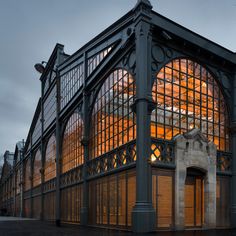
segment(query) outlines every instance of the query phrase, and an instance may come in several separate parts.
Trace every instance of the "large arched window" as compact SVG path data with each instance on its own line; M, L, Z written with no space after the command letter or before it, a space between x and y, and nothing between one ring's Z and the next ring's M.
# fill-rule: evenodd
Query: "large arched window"
M25 168L25 183L24 190L26 191L30 189L31 187L31 160L30 158L26 161Z
M177 134L186 132L194 128L199 128L202 132L210 141L214 141L218 149L226 151L229 150L229 138L227 126L228 122L228 115L227 110L222 93L219 86L210 73L204 67L193 61L185 59L176 59L165 65L158 74L153 86L152 95L154 100L157 104L157 108L153 111L152 115L151 136L157 138L170 139Z
M92 120L90 138L90 157L93 158L97 157L115 148L132 140L136 138L135 122L135 118L130 106L134 103L135 85L133 77L126 71L122 69L119 69L110 74L103 84L97 96L94 106L92 114Z
M20 192L20 172L19 168L16 172L16 194L19 194Z
M62 155L62 173L64 173L82 164L83 164L83 156L84 150L82 145L81 142L83 134L83 122L78 110L76 110L69 119L66 126L63 138Z
M56 156L56 140L55 135L52 135L49 140L47 144L45 160L45 166L44 177L45 179L43 180L47 181L51 179L56 177L56 164L55 160Z
M41 175L40 171L42 167L41 154L40 150L38 149L36 153L34 158L33 171L33 187L35 187L41 184Z

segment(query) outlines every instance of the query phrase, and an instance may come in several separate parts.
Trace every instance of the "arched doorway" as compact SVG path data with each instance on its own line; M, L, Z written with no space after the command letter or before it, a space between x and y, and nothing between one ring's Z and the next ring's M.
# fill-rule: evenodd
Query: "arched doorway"
M213 142L209 142L199 129L194 129L186 133L178 135L174 138L176 144L175 153L176 170L175 175L176 184L175 185L175 227L177 230L181 230L185 228L193 228L197 227L210 228L215 228L216 224L216 147Z
M190 167L188 168L187 169L187 174L185 182L185 227L202 227L202 226L204 222L204 182L205 174L207 174L199 169Z

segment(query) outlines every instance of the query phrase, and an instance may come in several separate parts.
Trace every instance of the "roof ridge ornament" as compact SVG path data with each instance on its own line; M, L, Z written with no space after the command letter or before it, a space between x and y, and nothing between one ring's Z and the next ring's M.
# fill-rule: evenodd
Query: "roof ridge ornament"
M150 2L149 0L138 0L134 8L135 9L142 4L151 9L153 8L153 7Z

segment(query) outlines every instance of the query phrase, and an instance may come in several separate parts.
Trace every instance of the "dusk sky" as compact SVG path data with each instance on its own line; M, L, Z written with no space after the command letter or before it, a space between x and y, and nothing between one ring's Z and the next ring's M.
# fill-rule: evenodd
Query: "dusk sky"
M0 0L0 153L4 153L7 150L14 151L16 142L26 138L30 127L40 93L40 88L39 75L34 68L34 64L43 60L47 61L56 43L60 43L65 45L65 53L72 54L87 42L121 17L127 12L135 6L137 0ZM154 10L168 18L213 41L235 52L236 50L236 0L151 0Z

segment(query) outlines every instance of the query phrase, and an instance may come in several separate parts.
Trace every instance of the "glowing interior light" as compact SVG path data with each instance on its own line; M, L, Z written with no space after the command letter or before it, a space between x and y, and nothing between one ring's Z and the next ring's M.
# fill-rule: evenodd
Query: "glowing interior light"
M190 129L193 129L194 127L193 123L192 125L191 123L189 126Z
M153 153L151 156L151 162L155 162L156 161L156 157Z

